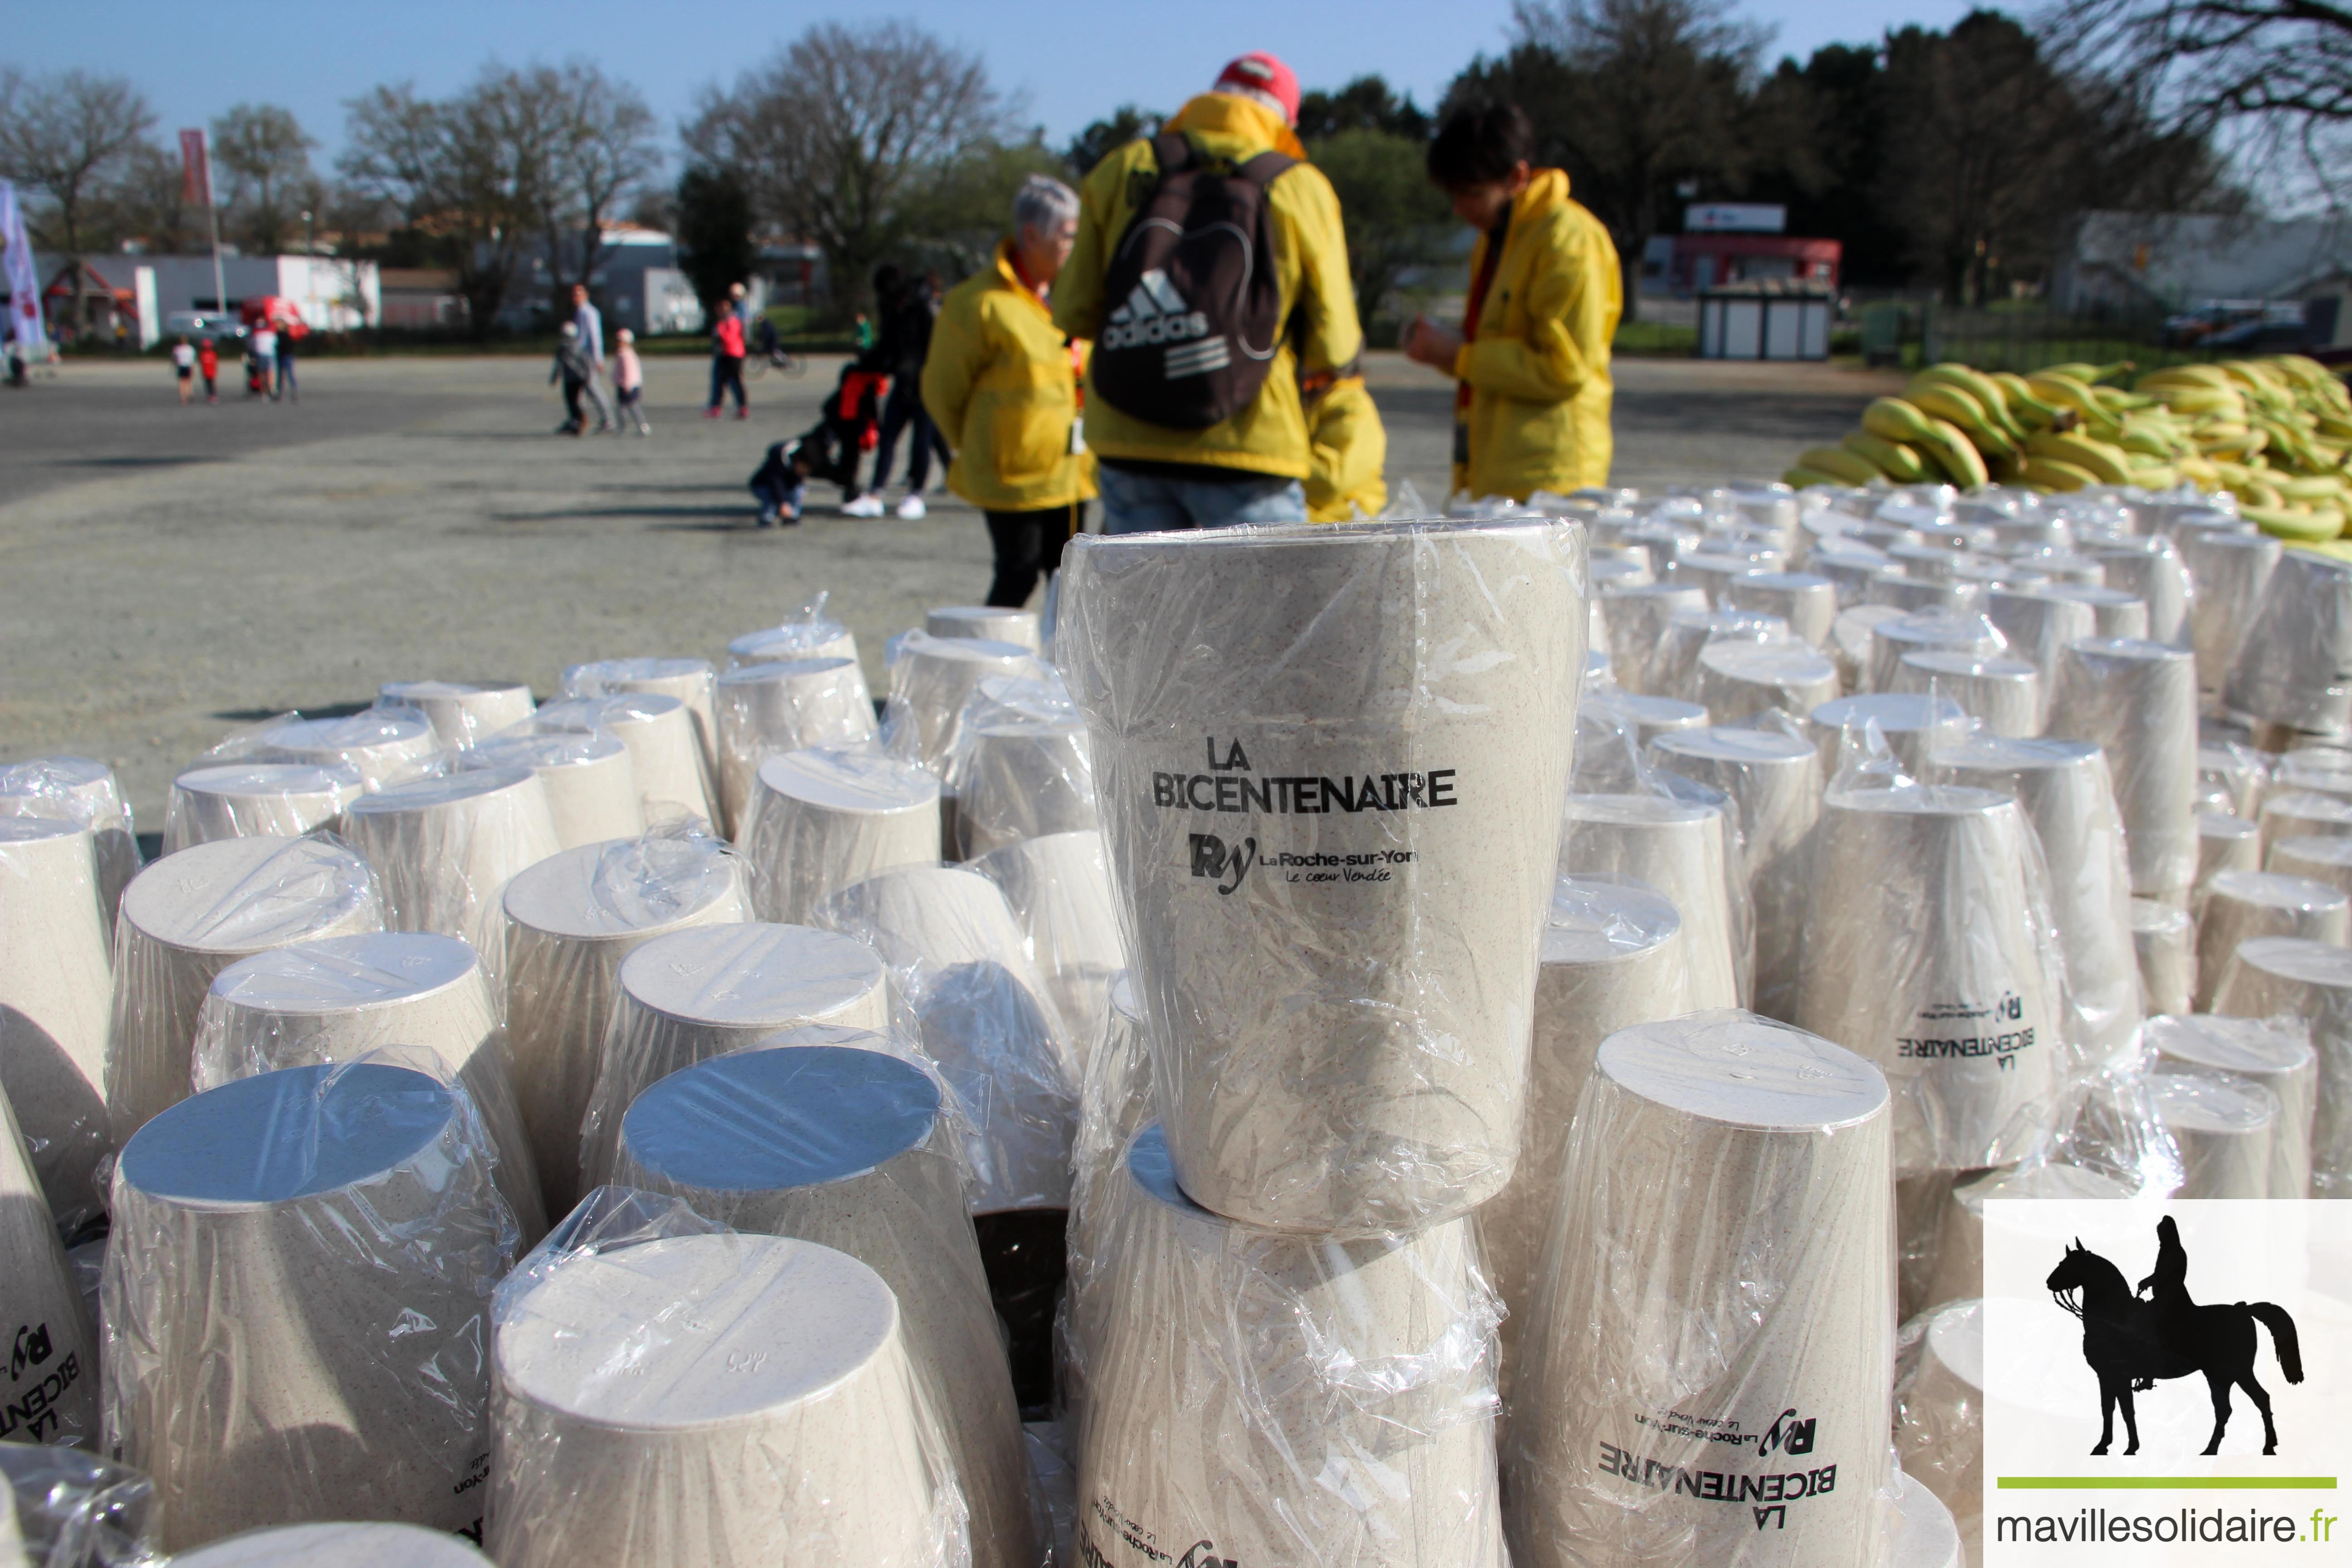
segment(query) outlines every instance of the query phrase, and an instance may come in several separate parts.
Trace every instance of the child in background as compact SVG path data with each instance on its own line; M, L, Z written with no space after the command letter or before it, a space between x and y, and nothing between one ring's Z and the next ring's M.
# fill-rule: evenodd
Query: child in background
M208 404L217 404L218 352L215 342L207 337L197 349L196 363L204 382Z
M620 422L616 422L613 434L621 435L624 423L633 422L640 437L650 436L650 425L643 412L641 403L644 379L641 361L634 346L635 337L633 330L623 328L618 331L611 374L619 408Z
M179 402L184 406L189 405L192 399L195 355L194 351L185 337L181 337L171 352L171 356L175 371Z

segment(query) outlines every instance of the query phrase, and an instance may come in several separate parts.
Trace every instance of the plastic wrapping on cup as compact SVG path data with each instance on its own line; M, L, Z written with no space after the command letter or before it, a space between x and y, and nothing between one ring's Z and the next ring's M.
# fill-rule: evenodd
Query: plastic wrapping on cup
M1702 649L1698 660L1694 696L1717 725L1737 723L1769 708L1801 716L1841 695L1842 680L1834 662L1808 645L1722 642Z
M477 1568L490 1562L460 1537L403 1524L338 1522L284 1526L247 1532L172 1558L171 1568Z
M2274 1193L2272 1184L2275 1145L2284 1114L2279 1098L2266 1084L2229 1073L2168 1064L2167 1069L2150 1074L2149 1086L2164 1125L2180 1148L2184 1180L2174 1196L2185 1199L2260 1199L2305 1195Z
M426 718L441 748L453 751L467 750L478 741L530 719L536 704L529 685L515 681L454 682L436 680L385 682L379 689L378 707L412 709Z
M1680 799L1663 793L1569 796L1558 869L1562 876L1610 875L1633 879L1663 893L1680 912L1692 1006L1736 1006L1741 995L1748 931L1739 907L1748 903L1735 814L1726 804Z
M1958 1170L2008 1163L2030 1154L2052 1128L2074 1062L2063 1036L2063 973L2050 939L2050 890L2037 840L2014 799L1993 791L1895 782L1891 788L1854 788L1843 777L1829 789L1815 833L1798 1005L1798 1024L1875 1062L1895 1086L1894 1141L1899 1171Z
M923 1047L963 1103L979 1133L971 1155L979 1186L971 1205L976 1215L1069 1205L1069 1161L1083 1068L1079 1052L1000 889L971 870L922 867L887 872L836 893L811 913L814 925L863 942L888 967L896 994L911 1009Z
M1058 1016L1075 1034L1101 1014L1112 977L1127 967L1105 846L1098 831L1077 831L1026 839L982 856L968 866L997 886L1020 925L1032 957L1051 993Z
M2199 775L2198 810L2222 812L2250 820L2257 819L2266 790L2272 782L2268 757L2249 746L2224 742L2201 744L2197 755Z
M1881 1568L1884 1502L1893 1484L1888 1424L1895 1292L1888 1083L1872 1065L1826 1041L1748 1014L1715 1011L1622 1029L1602 1042L1572 1126L1532 1318L1523 1331L1504 1438L1513 1562L1522 1568L1563 1568L1592 1563L1784 1563L1815 1568ZM1749 1510L1714 1500L1769 1486L1778 1509L1768 1554L1749 1555L1758 1532Z
M1824 776L1834 782L1853 760L1853 755L1874 744L1884 749L1905 773L1916 778L1924 774L1931 742L1949 732L1950 726L1965 723L1968 714L1951 699L1932 693L1867 693L1838 700L1815 709L1806 721L1806 730L1820 752ZM1873 743L1865 738L1874 733L1878 740Z
M2200 1010L2207 1009L2239 944L2252 938L2286 936L2345 945L2352 943L2352 900L2330 884L2275 873L2234 871L2217 874L2208 889L2197 923L2196 998Z
M51 756L0 767L0 816L55 817L77 822L91 832L100 905L110 942L121 895L142 865L131 814L111 769L100 761L74 756Z
M1576 526L1519 521L1467 524L1368 524L1079 538L1067 570L1056 656L1089 727L1106 838L1153 1042L1160 1110L1185 1189L1213 1211L1269 1227L1374 1233L1466 1212L1500 1187L1516 1158L1538 944L1556 862L1537 859L1557 833L1576 723L1585 626L1582 533Z
M365 1056L454 1078L465 1088L482 1118L499 1191L515 1215L524 1247L533 1246L548 1227L543 1201L516 1093L500 1004L473 951L457 939L425 933L382 933L304 942L241 959L215 975L200 1014L192 1055L192 1089L199 1093L236 1079L289 1068L354 1061Z
M2042 728L2044 704L2040 674L2034 665L2020 659L1953 649L1929 649L1904 654L1894 673L1890 689L1896 692L1936 693L1954 702L1996 734L2020 738L2036 735Z
M743 843L758 769L771 757L813 748L854 747L874 740L877 733L873 705L861 668L854 658L809 658L735 666L719 679L715 694L720 802L729 836Z
M1095 1020L1095 1038L1087 1058L1071 1161L1073 1182L1067 1247L1067 1289L1059 1330L1062 1355L1058 1404L1071 1414L1073 1430L1085 1401L1088 1359L1099 1352L1099 1322L1081 1323L1074 1307L1087 1293L1105 1255L1103 1238L1119 1184L1126 1180L1121 1163L1129 1141L1157 1119L1152 1103L1150 1047L1132 977L1122 973L1108 987L1104 1012ZM1097 1331L1091 1341L1081 1331L1087 1327Z
M1035 1568L1039 1558L1014 1392L968 1207L960 1122L945 1086L877 1037L845 1035L843 1045L767 1045L685 1068L645 1090L624 1118L618 1178L627 1184L679 1197L698 1214L740 1231L791 1237L836 1248L872 1268L898 1298L912 1371L944 1421L956 1479L971 1507L975 1568Z
M891 1022L891 1003L884 964L867 947L833 933L795 926L748 922L691 926L643 941L620 962L594 1082L579 1129L580 1188L592 1189L611 1180L623 1116L645 1088L694 1063L750 1047L781 1030L809 1023L880 1030Z
M2257 937L2241 944L2224 970L2212 1002L2213 1012L2242 1018L2268 1020L2273 1030L2296 1020L2305 1027L2315 1057L2310 1131L2311 1196L2336 1199L2352 1194L2352 953L2340 944L2288 937Z
M637 693L667 695L683 703L691 717L703 754L704 765L715 776L717 752L713 694L714 674L710 662L701 658L643 657L605 659L571 666L562 672L561 691L566 699Z
M318 828L333 826L342 809L362 792L358 773L342 766L298 763L228 763L188 769L173 779L168 797L161 846L166 856L194 845L227 837L266 836L296 837Z
M730 667L756 663L822 658L845 658L856 662L859 656L855 637L840 621L824 613L829 593L820 592L776 626L736 637L729 644Z
M225 840L192 847L149 867L125 891L115 953L115 985L106 1065L106 1090L114 1147L190 1091L193 1047L204 1002L217 973L243 957L292 943L384 930L385 911L368 864L350 848L327 839L257 837Z
M385 922L390 929L452 935L468 942L496 978L503 961L503 928L499 901L512 877L560 850L561 844L546 786L535 770L518 765L469 771L387 786L353 803L343 816L344 830L373 869L383 891Z
M1500 1568L1507 1562L1495 1493L1493 1345L1498 1303L1478 1269L1467 1220L1443 1222L1413 1233L1345 1242L1258 1230L1202 1209L1179 1186L1163 1136L1155 1125L1127 1146L1099 1239L1104 1254L1073 1314L1098 1336L1079 1439L1079 1559L1120 1568L1152 1568L1183 1549L1238 1563L1284 1563L1304 1568Z
M1686 610L1706 610L1705 592L1687 584L1659 584L1602 589L1595 600L1598 616L1606 628L1613 679L1625 690L1644 695L1669 695L1670 676L1663 662L1665 628L1674 616Z
M1655 652L1654 677L1662 688L1655 697L1694 703L1698 696L1701 655L1706 648L1724 644L1796 644L1786 620L1775 616L1748 610L1679 610L1667 619Z
M5 1512L13 1493L14 1526L31 1568L142 1568L161 1559L154 1521L154 1488L149 1478L133 1468L76 1448L11 1442L0 1443L0 1512ZM0 1524L0 1542L7 1540L6 1527Z
M1724 584L1719 600L1722 608L1778 616L1785 622L1797 639L1818 648L1827 641L1839 606L1837 584L1830 576L1778 570L1737 577Z
M74 1279L51 1207L45 1199L5 1094L0 1094L0 1332L8 1335L10 1354L0 1369L0 1443L95 1444L100 1436L96 1327Z
M2195 879L2197 853L2194 816L2198 771L2197 697L2193 658L2187 652L2142 640L2096 637L2070 644L2062 656L2047 727L2051 735L2095 742L2106 751L2126 831L2135 893L2182 902Z
M1877 693L1901 689L1896 678L1905 655L1931 650L1958 651L1990 658L2005 653L2008 639L1982 615L1932 609L1874 622L1871 629L1871 645L1863 674L1867 689Z
M736 834L751 868L756 905L765 918L795 922L833 893L886 870L938 863L941 847L941 787L936 776L911 763L893 759L874 746L814 748L769 758L760 765L746 816Z
M1042 648L1040 613L1016 608L966 605L962 606L934 606L926 612L924 630L932 637L1003 642L1038 651Z
M1973 1299L1951 1302L1932 1314L1906 1322L1897 1334L1895 1442L1906 1478L1924 1486L1952 1512L1969 1563L1980 1563L1984 1443L1983 1301Z
M2309 1026L2298 1016L2269 1020L2199 1015L2188 1016L2162 1016L2148 1020L2147 1042L2165 1071L2187 1066L2258 1082L2269 1089L2278 1101L2279 1112L2272 1135L2267 1195L2276 1199L2312 1196L2312 1142L2318 1089L2318 1057L2311 1043Z
M2145 637L2172 646L2188 646L2188 619L2190 591L2189 576L2181 556L2169 539L2158 535L2091 547L2090 553L2105 565L2107 585L2137 597L2146 604L2148 625Z
M2225 707L2294 731L2336 735L2352 729L2352 563L2302 550L2286 551L2270 577L2222 688Z
M579 1194L580 1128L596 1079L621 963L646 941L688 927L744 921L751 917L749 879L742 863L724 844L697 832L670 829L646 837L562 852L526 869L509 883L501 900L505 925L505 1012L520 1109L549 1212L555 1216L568 1211Z
M305 719L293 712L231 737L208 753L205 762L299 763L345 767L358 773L364 789L373 791L440 771L444 748L425 716L411 709L377 707L339 718Z
M524 766L535 773L544 790L560 849L642 835L647 824L629 750L615 735L603 729L583 731L532 729L478 740L456 760L457 770L496 773Z
M2193 531L2174 536L2193 586L2187 630L2196 657L2200 689L2210 692L2220 691L2254 620L2267 585L2283 555L2282 542L2250 529L2243 531Z
M2198 980L2195 923L2185 908L2136 897L2131 902L2131 929L2142 988L2143 1010L2148 1014L2190 1012L2195 1005Z
M98 1212L98 1164L112 1146L105 1100L106 1064L113 984L106 919L100 909L93 835L80 823L66 818L0 816L0 1093L12 1102L40 1191L55 1218L74 1228Z
M952 836L957 858L971 860L1024 839L1095 828L1098 824L1096 787L1084 721L1056 676L1043 680L992 678L982 680L967 700L941 774L945 796L953 801Z
M705 756L695 716L677 696L649 691L568 698L541 708L528 723L531 731L605 731L627 749L644 826L650 826L690 817L716 832L720 820L714 777Z
M2289 837L2330 836L2352 838L2352 799L2301 789L2278 789L2265 795L2258 819L2263 844L2267 850Z
M154 1476L164 1542L176 1551L260 1524L373 1517L457 1531L478 1524L489 1449L484 1357L491 1289L515 1258L517 1229L493 1183L488 1138L467 1094L422 1072L368 1061L290 1068L236 1081L164 1110L128 1142L114 1171L112 1230L103 1282L105 1436L110 1452Z
M966 701L983 680L991 679L1037 679L1046 669L1035 650L1019 644L934 635L917 629L893 640L891 689L884 717L884 742L893 754L941 775L959 741Z
M494 1449L486 1546L505 1568L552 1568L591 1561L614 1568L747 1568L789 1561L870 1564L875 1568L970 1568L969 1514L953 1476L941 1419L910 1367L899 1304L875 1270L830 1247L698 1225L688 1212L682 1233L613 1236L534 1252L499 1291L493 1344Z

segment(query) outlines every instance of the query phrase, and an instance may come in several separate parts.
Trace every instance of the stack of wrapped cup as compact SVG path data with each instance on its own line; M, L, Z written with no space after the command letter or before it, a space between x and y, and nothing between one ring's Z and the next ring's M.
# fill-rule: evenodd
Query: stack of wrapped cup
M726 834L742 843L758 770L770 758L811 748L858 746L877 736L877 721L862 669L853 658L826 658L755 664L731 668L719 679L716 693L719 794Z
M565 699L588 699L624 694L664 695L681 702L691 719L703 756L705 771L714 778L717 762L714 672L709 660L688 658L635 658L595 661L566 668L562 677L562 692Z
M747 816L735 835L751 865L757 905L765 919L801 921L826 898L871 876L899 868L934 864L939 861L942 838L940 783L929 771L866 748L817 748L771 757L760 765Z
M2188 1066L2256 1082L2267 1088L2279 1102L2279 1116L2273 1131L2267 1194L2277 1199L2309 1196L2312 1187L2312 1142L2318 1087L2317 1058L2303 1026L2275 1027L2264 1020L2204 1016L2164 1016L2148 1020L2147 1040L2163 1068Z
M266 836L297 837L334 822L343 809L362 792L357 773L339 767L299 763L234 763L191 768L173 779L161 845L166 856L194 845L227 837Z
M109 942L112 941L116 913L122 893L142 865L132 817L112 770L101 762L76 756L51 756L0 768L0 817L26 817L73 821L88 828L92 837L100 900Z
M2240 944L2219 981L2212 1005L2217 1014L2260 1019L2294 1017L2305 1023L2315 1059L2311 1146L2311 1195L2328 1199L2352 1195L2352 952L2340 943L2286 937L2256 937Z
M106 1107L106 1067L112 982L93 834L70 819L0 816L0 1094L12 1103L21 1130L30 1142L32 1167L53 1218L76 1227L98 1208L98 1163L113 1146Z
M452 752L468 749L478 742L528 720L534 710L534 697L527 684L505 680L459 682L425 680L387 682L381 687L377 701L384 708L407 708L420 713L430 725L440 746Z
M2194 820L2197 788L2197 690L2193 656L2186 651L2143 640L2101 637L2071 643L2063 652L2047 728L2050 735L2097 743L2105 751L2126 831L2135 894L2184 904L2196 876L2198 847Z
M700 742L694 716L678 698L656 692L625 692L595 697L569 698L539 709L528 725L534 731L606 731L627 750L644 824L653 826L683 816L698 819L715 832L720 820L715 783Z
M647 825L630 750L614 732L601 729L583 731L527 729L478 741L459 762L461 769L496 772L525 766L537 775L545 792L560 849L639 836Z
M6 1095L0 1093L0 1318L11 1338L9 1363L0 1368L0 1441L17 1444L72 1442L94 1450L100 1442L97 1327L75 1283L51 1207L46 1199ZM8 1497L7 1477L0 1473L0 1502Z
M510 766L415 780L364 795L344 814L345 830L371 867L382 888L386 924L392 929L455 936L470 943L494 974L499 972L503 949L499 900L510 878L560 850L560 842L545 786L532 768Z

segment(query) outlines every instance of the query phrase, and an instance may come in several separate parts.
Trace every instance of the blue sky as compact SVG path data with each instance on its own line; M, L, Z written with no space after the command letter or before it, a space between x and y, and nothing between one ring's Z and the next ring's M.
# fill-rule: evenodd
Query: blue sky
M562 4L521 4L509 0L409 0L347 15L312 4L115 0L93 15L77 5L1 0L6 63L35 73L75 67L131 76L150 97L164 137L241 100L284 103L331 153L341 140L343 101L378 82L408 79L435 94L456 89L493 56L513 62L583 56L636 84L667 124L686 114L698 88L764 58L813 20L899 16L982 53L997 83L1024 96L1028 116L1057 142L1125 100L1167 109L1205 86L1225 58L1255 47L1282 54L1311 89L1377 71L1428 104L1471 56L1505 44L1510 0L1189 0L1147 6L1088 0L905 0L867 7L707 0L673 7L644 0L566 0ZM1803 55L1822 42L1864 40L1906 22L1946 26L1969 8L1951 0L1750 0L1745 13L1779 29L1774 52Z

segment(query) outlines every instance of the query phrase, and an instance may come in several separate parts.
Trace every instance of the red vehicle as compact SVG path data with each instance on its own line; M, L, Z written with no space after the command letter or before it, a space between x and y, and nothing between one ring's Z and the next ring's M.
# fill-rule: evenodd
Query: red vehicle
M262 296L239 301L240 320L249 329L258 326L265 319L278 331L299 341L307 336L310 330L294 301L280 296Z

